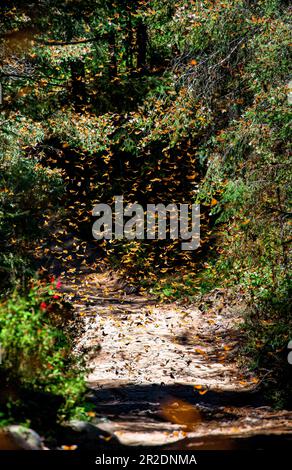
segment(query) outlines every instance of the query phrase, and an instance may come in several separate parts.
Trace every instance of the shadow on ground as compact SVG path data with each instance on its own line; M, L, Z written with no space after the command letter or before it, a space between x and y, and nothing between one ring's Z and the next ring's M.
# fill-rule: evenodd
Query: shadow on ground
M90 399L94 405L96 416L96 424L112 432L123 445L133 445L137 448L156 449L160 434L168 435L171 439L160 445L160 449L181 450L196 449L210 450L214 449L221 450L286 449L292 444L291 413L287 411L276 411L269 407L262 397L260 391L240 391L234 392L209 390L203 397L192 386L155 384L151 385L130 385L125 385L91 388ZM169 413L165 417L165 406L171 406L179 404L178 409L186 404L188 410L193 407L196 411L195 422L189 422L184 425L175 420L168 421ZM176 434L181 437L173 439Z

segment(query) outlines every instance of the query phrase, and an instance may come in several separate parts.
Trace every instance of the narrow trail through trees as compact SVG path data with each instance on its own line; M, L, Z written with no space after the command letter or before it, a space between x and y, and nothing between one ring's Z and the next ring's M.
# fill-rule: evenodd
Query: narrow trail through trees
M146 291L127 284L111 266L90 237L91 230L88 205L81 196L74 166L71 166L72 188L66 201L63 216L48 217L48 235L35 251L40 263L46 271L60 278L65 297L73 307L73 318L78 331L74 351L86 358L88 369L87 381L95 415L92 422L99 429L112 436L112 444L118 442L122 445L149 446L164 446L169 449L234 449L267 448L291 445L292 433L292 413L285 410L275 411L266 404L259 389L259 380L240 362L239 347L242 343L243 299L222 289L215 289L197 304L178 302L162 302Z
M266 405L257 390L257 379L240 366L237 353L239 334L238 326L241 321L240 299L226 300L224 291L215 291L209 299L209 308L202 311L198 306L157 302L151 295L132 293L113 271L104 269L103 272L66 276L63 287L67 297L73 304L75 317L81 319L82 327L76 345L76 352L86 355L89 369L88 384L96 415L94 421L99 427L117 438L121 444L151 446L164 445L168 448L224 448L249 448L253 446L271 446L271 442L278 446L277 435L282 435L282 442L288 445L292 437L291 412L284 411L276 412Z

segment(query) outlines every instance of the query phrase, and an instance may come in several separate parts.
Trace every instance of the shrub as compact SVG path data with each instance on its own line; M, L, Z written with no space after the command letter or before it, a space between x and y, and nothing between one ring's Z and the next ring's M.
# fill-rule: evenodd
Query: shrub
M3 286L12 287L16 282L32 275L33 268L28 251L29 242L36 239L44 228L41 222L43 215L48 209L57 205L62 192L63 185L60 172L52 170L41 165L39 159L31 155L26 155L27 144L34 146L42 137L40 126L26 121L16 114L11 122L3 121L0 133L0 265L0 280ZM0 119L5 117L0 114Z
M47 285L37 282L36 286L32 287L26 296L22 296L17 293L13 294L11 298L0 306L0 341L4 356L0 367L8 382L35 391L39 391L58 396L62 398L62 404L59 412L61 416L69 414L80 400L85 389L85 384L83 376L84 369L79 360L71 355L71 338L65 331L58 328L54 319L54 313L62 306L59 295L52 284Z

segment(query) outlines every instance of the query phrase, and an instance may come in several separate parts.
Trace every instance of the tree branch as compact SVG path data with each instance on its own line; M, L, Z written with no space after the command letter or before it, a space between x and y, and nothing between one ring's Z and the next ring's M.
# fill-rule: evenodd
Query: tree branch
M67 41L61 41L47 40L49 41L36 40L36 42L42 45L51 46L62 46L73 45L84 44L94 42L101 40L104 36L103 37L98 35L93 38L79 40Z

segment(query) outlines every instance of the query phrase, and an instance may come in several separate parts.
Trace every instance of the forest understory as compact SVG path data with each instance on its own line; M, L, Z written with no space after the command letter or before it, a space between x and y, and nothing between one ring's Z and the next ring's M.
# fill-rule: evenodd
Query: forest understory
M106 450L133 447L137 449L212 450L289 449L292 437L292 367L289 352L292 337L291 292L291 9L289 2L277 0L176 1L22 0L1 1L0 13L0 449ZM146 215L149 204L200 206L200 245L194 250L182 250L183 238L171 237L171 225L166 225L166 236L153 239L108 237L96 240L94 207L100 203L114 209L116 197L123 197L124 204L139 204Z

